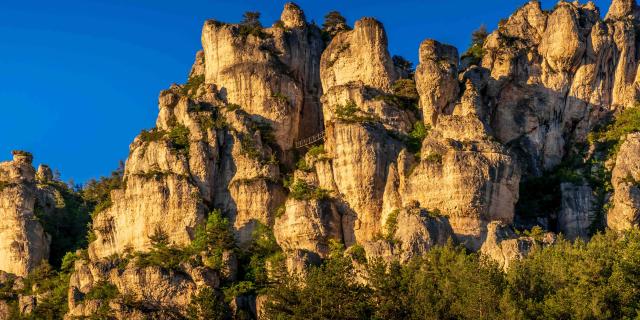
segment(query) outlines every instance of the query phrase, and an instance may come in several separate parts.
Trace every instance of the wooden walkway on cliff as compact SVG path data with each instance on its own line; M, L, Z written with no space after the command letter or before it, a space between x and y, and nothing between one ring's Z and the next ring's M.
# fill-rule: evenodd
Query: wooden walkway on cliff
M322 131L312 136L294 142L295 148L303 148L314 144L319 141L324 140L325 136L325 131Z

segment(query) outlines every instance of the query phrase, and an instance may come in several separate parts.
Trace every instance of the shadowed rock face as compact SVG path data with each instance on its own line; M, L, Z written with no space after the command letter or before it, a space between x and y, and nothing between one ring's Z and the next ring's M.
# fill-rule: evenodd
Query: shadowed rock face
M584 141L588 133L608 111L633 105L638 96L636 46L635 33L633 23L637 8L628 1L614 1L606 20L600 20L597 8L591 3L580 5L563 1L551 12L541 11L539 2L532 1L521 8L489 36L484 46L486 53L482 61L482 67L489 69L490 75L484 100L488 107L492 128L496 138L517 152L529 173L538 174L543 170L555 167L561 160L570 143Z
M36 218L34 211L37 197L44 192L36 187L35 170L32 165L32 155L15 151L13 161L0 162L0 258L0 270L20 276L25 276L43 261L48 258L49 252L50 237L44 231L41 225Z

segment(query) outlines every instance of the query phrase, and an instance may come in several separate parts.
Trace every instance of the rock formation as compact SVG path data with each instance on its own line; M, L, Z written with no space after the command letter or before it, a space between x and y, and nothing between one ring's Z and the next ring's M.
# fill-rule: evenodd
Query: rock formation
M338 243L371 259L407 261L451 240L492 258L505 269L535 246L553 243L554 235L537 229L520 233L527 226L514 224L523 184L557 170L608 117L634 106L639 90L636 29L639 24L640 10L632 0L614 0L605 20L593 3L563 2L546 12L537 0L526 3L486 38L477 65L461 64L457 48L429 39L421 42L415 74L393 63L384 26L374 18L359 19L351 30L344 25L325 32L307 20L298 5L286 4L279 20L265 29L256 20L233 24L210 20L202 26L202 51L198 51L186 85L174 85L159 94L159 112L155 127L142 132L131 144L121 184L93 214L87 254L77 252L69 287L69 318L87 316L107 310L118 318L184 317L193 298L207 288L219 295L223 281L236 281L241 271L242 255L255 249L257 231L273 230L275 253L260 260L267 278L274 273L275 263L267 258L282 257L288 271L304 273L306 267L330 256L331 245ZM49 240L35 214L50 216L65 203L60 192L51 186L52 174L48 167L32 168L30 155L18 151L13 161L0 163L0 257L0 269L23 277L49 255ZM608 227L624 231L640 222L640 133L629 134L613 162L611 207L606 216ZM551 228L571 239L588 239L607 195L587 180L558 182L557 208ZM212 258L192 247L214 213L229 219L233 249L223 248ZM161 249L187 252L181 261L167 268L138 260ZM262 298L238 295L231 304L235 313L265 304ZM93 294L105 286L119 293L119 299L96 299ZM31 309L38 304L38 296L20 296L21 309ZM298 142L310 136L318 138L304 146ZM0 302L0 314L8 312Z
M39 191L36 187L36 172L32 165L32 154L20 151L13 151L13 161L0 162L0 257L0 270L20 276L25 276L43 261L48 259L50 239L37 219L34 210Z
M613 230L622 231L638 225L640 222L640 133L628 134L618 153L612 175L612 183L614 190L613 198L611 202L612 206L607 215L607 226Z

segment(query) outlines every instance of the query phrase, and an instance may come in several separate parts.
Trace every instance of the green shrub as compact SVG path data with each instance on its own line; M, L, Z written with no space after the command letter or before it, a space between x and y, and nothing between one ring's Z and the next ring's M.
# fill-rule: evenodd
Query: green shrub
M324 20L322 27L323 34L326 34L326 39L324 40L329 40L339 33L345 31L352 30L347 24L346 19L337 11L331 11L325 15Z
M306 172L311 172L313 171L313 167L307 164L307 163L304 157L302 158L301 158L297 161L296 166L297 169Z
M599 143L599 149L607 152L609 158L614 158L623 142L626 135L630 133L640 132L640 104L636 104L634 107L625 109L616 116L611 123L593 132L589 136L590 143Z
M85 300L102 300L104 301L113 299L118 297L119 293L118 288L114 285L108 282L104 281L99 281L101 282L96 283L84 297Z
M243 15L243 20L239 26L239 33L244 39L250 35L257 37L261 39L264 39L272 37L271 35L264 32L262 25L259 20L261 15L260 12L245 12Z
M358 263L363 264L367 262L366 253L366 252L363 246L359 244L356 244L351 247L349 251L352 258L352 259Z
M385 225L385 229L386 233L385 236L388 241L393 241L398 227L398 220L399 210L393 210L388 216Z
M462 59L468 59L472 65L480 65L482 59L485 54L485 50L483 48L484 43L488 35L485 25L481 25L479 28L472 33L472 39L471 44L468 50L462 55Z
M412 130L409 134L406 140L406 143L408 151L414 153L414 154L419 153L422 147L422 143L428 132L429 128L421 121L417 121L414 125Z
M330 191L310 185L303 180L295 180L289 187L289 196L294 199L299 200L309 200L314 199L319 200L328 199L330 196Z
M424 159L426 162L434 164L441 165L443 160L443 156L441 154L435 153L429 153Z
M235 244L235 239L233 234L231 225L228 218L224 217L219 209L214 209L209 215L205 224L200 226L196 229L196 233L191 245L194 251L198 252L216 249L220 249L229 250L234 248Z
M259 150L257 145L253 138L254 137L244 134L240 138L240 142L241 146L240 153L246 156L251 159L258 160L262 160L263 155L261 151Z
M195 98L198 90L202 84L204 84L205 79L205 75L198 75L196 76L190 77L187 82L181 89L182 94L183 94L190 97Z
M213 289L208 287L204 287L192 298L187 310L188 319L192 320L209 319L227 319L229 316L230 310L228 306L225 302L222 295L217 292Z
M142 130L140 134L140 139L144 142L153 142L163 140L166 133L166 132L154 128L149 131L145 130Z
M320 144L322 145L316 145L311 147L307 152L307 154L313 157L319 158L320 156L325 154L326 152L324 149L324 145Z
M224 289L225 300L229 302L235 297L249 295L254 294L256 290L254 283L250 281L240 281L233 284L229 287Z
M368 115L362 116L358 115L358 111L359 111L358 107L354 101L350 101L343 105L337 105L335 108L335 114L337 118L346 122L375 122L375 117Z
M188 154L189 148L190 143L189 138L190 131L187 127L181 124L178 124L171 128L168 134L168 138L173 149L180 153Z

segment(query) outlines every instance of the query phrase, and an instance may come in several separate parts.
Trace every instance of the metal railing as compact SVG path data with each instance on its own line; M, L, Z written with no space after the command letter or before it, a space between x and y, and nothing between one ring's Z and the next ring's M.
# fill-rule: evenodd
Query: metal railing
M321 140L324 140L325 136L325 132L323 131L311 136L294 142L295 148L302 148L308 146L317 142Z

